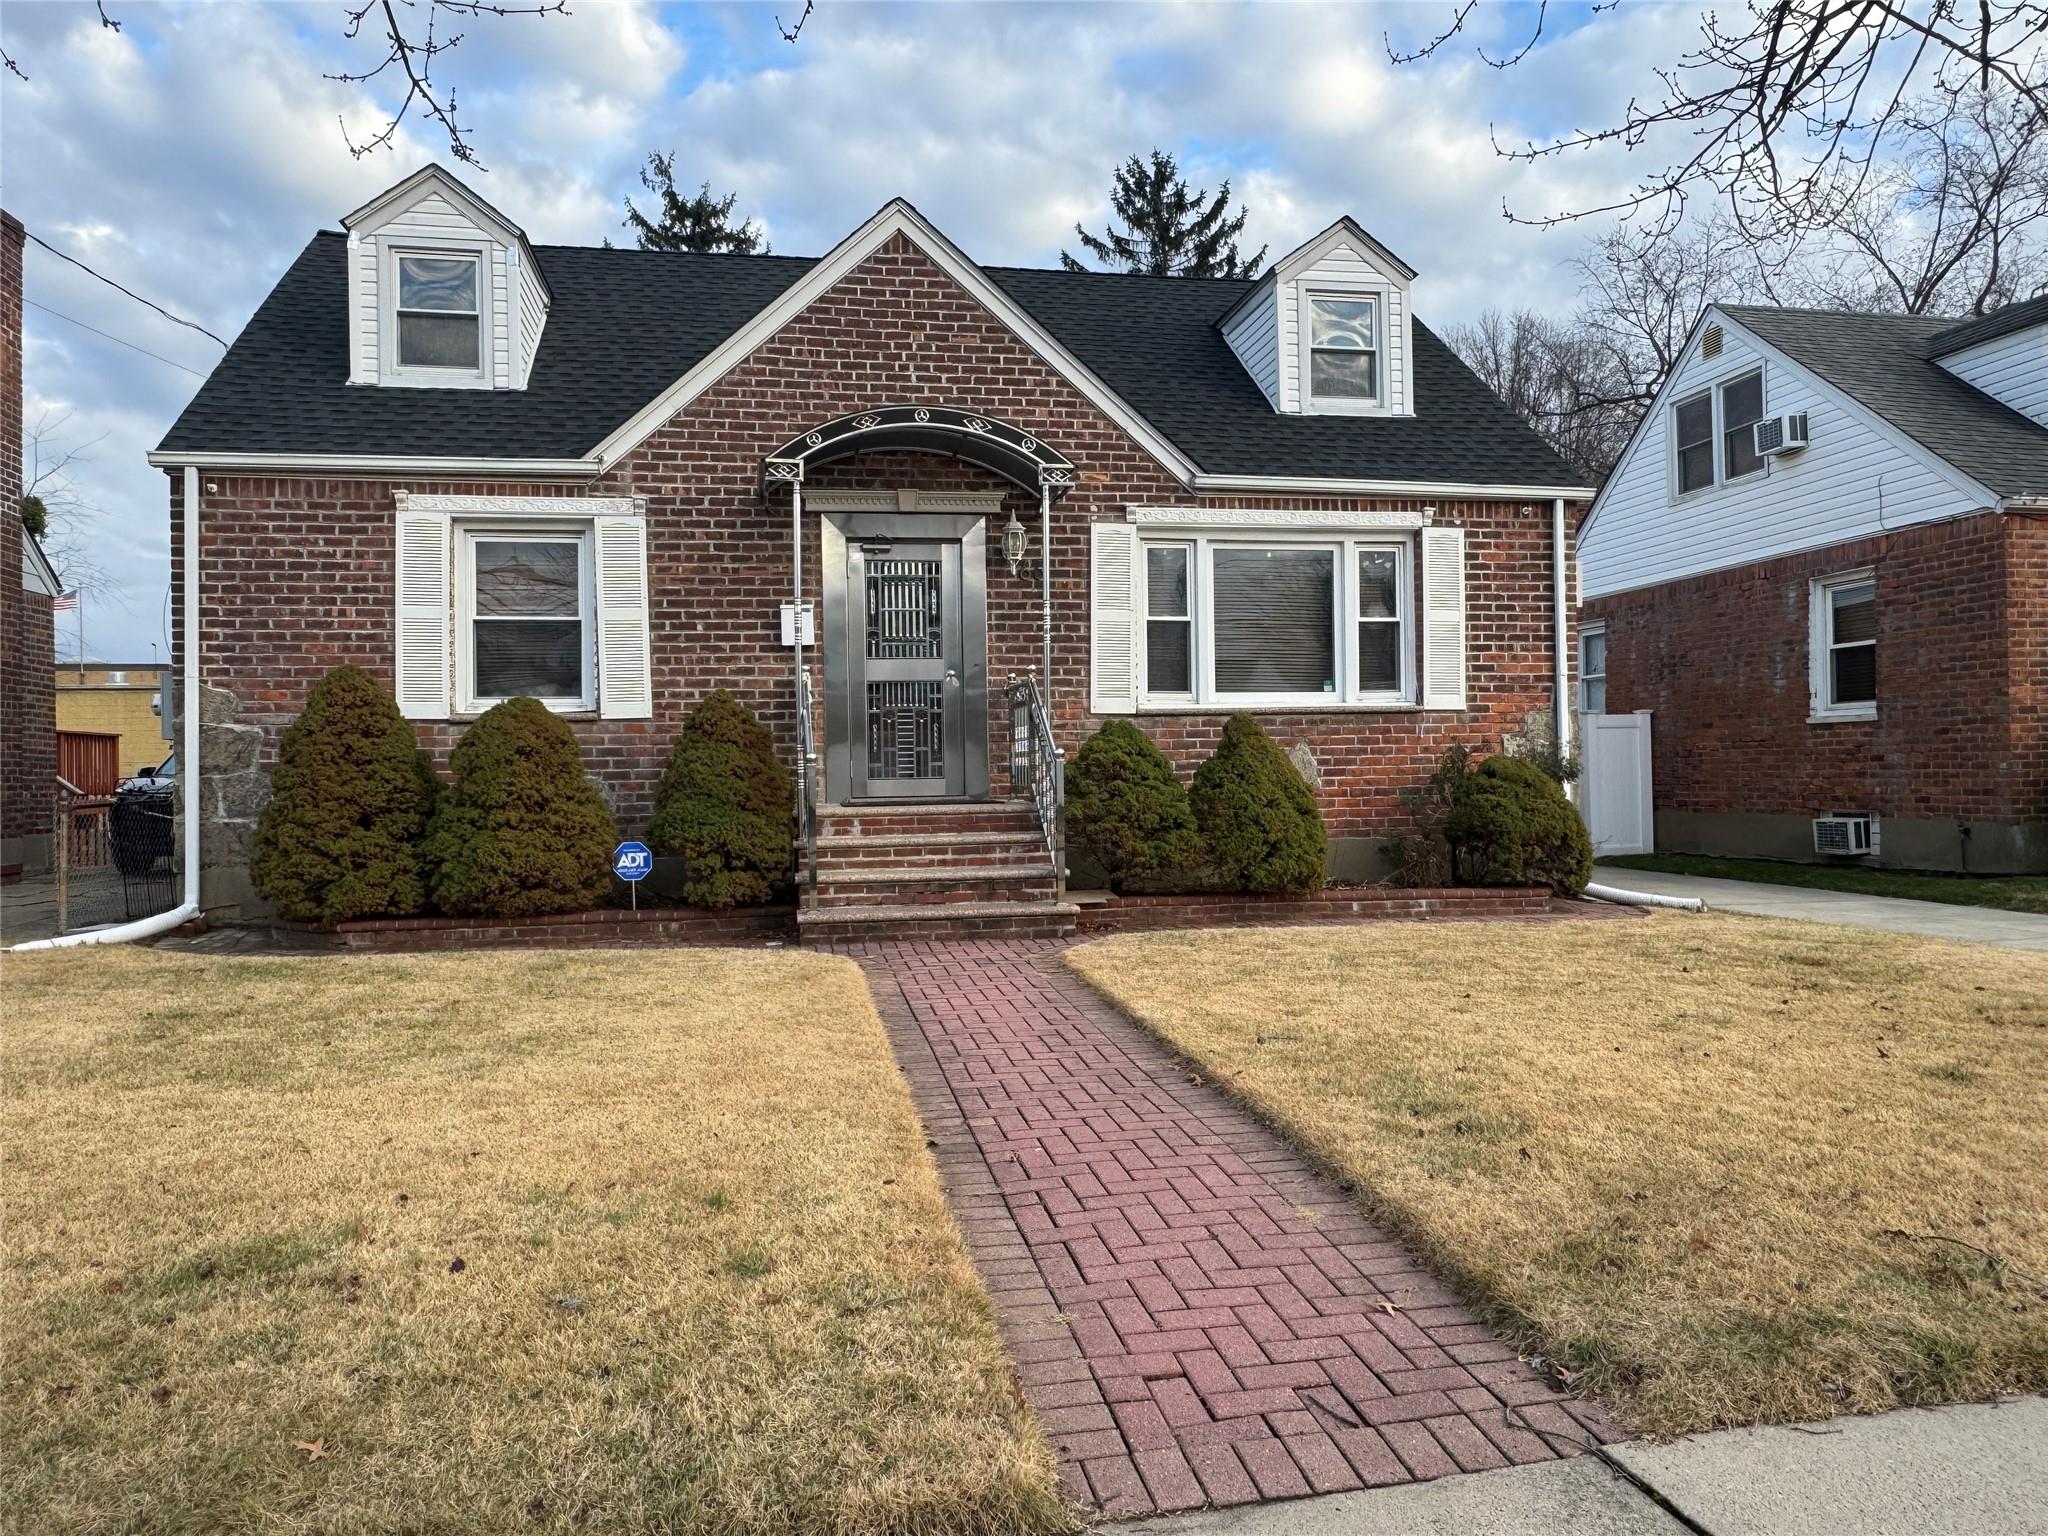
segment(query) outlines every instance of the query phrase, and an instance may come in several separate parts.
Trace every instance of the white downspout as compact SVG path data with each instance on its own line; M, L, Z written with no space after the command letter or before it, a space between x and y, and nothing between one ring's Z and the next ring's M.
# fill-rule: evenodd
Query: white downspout
M1556 741L1560 762L1571 755L1573 736L1569 643L1570 617L1568 610L1568 565L1565 502L1563 498L1554 498L1552 508L1554 627L1554 704ZM1564 787L1567 798L1575 798L1575 786L1567 783Z
M1040 491L1040 522L1042 662L1043 669L1040 680L1041 696L1049 725L1053 715L1052 692L1053 634L1050 515L1051 488L1041 476Z
M183 815L184 892L182 902L171 910L132 922L13 945L10 953L137 941L165 933L202 914L200 902L199 685L200 622L199 581L199 471L190 464L183 469L183 658L181 739L178 744Z

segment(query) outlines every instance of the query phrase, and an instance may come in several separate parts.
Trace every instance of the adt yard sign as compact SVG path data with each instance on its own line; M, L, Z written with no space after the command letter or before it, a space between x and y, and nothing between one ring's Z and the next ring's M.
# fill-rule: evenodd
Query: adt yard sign
M651 872L653 856L650 847L637 840L629 840L619 844L615 850L613 867L616 877L628 883L633 910L637 911L637 883L645 879Z

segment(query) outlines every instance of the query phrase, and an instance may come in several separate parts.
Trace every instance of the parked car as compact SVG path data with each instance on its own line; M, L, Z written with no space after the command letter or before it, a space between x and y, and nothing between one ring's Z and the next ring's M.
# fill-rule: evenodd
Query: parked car
M125 877L150 873L158 860L172 855L177 786L177 761L175 752L158 765L122 782L116 790L109 813L109 833L115 864Z

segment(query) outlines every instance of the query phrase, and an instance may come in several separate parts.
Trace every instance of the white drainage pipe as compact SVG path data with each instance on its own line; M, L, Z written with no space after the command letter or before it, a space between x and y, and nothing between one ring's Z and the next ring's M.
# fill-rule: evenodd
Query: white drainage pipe
M1598 884L1587 884L1582 895L1615 904L1675 909L1693 912L1707 911L1706 903L1700 898L1671 896L1630 891Z

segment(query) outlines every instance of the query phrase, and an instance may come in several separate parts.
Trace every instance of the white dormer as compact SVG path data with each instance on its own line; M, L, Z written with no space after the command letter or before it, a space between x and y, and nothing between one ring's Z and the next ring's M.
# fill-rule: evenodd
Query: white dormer
M2041 319L2004 329L1999 312L1980 322L1955 327L1947 336L1964 340L1964 346L1937 356L1939 366L2044 426L2048 426L2048 312L2039 302L2015 307L2012 319L2025 321L2040 313ZM1993 334L1972 343L1970 336L1988 331Z
M430 164L347 216L352 384L394 387L524 389L548 314L551 294L524 233L441 167Z
M1416 272L1347 216L1278 261L1220 322L1225 339L1276 410L1287 414L1413 415L1411 288Z

